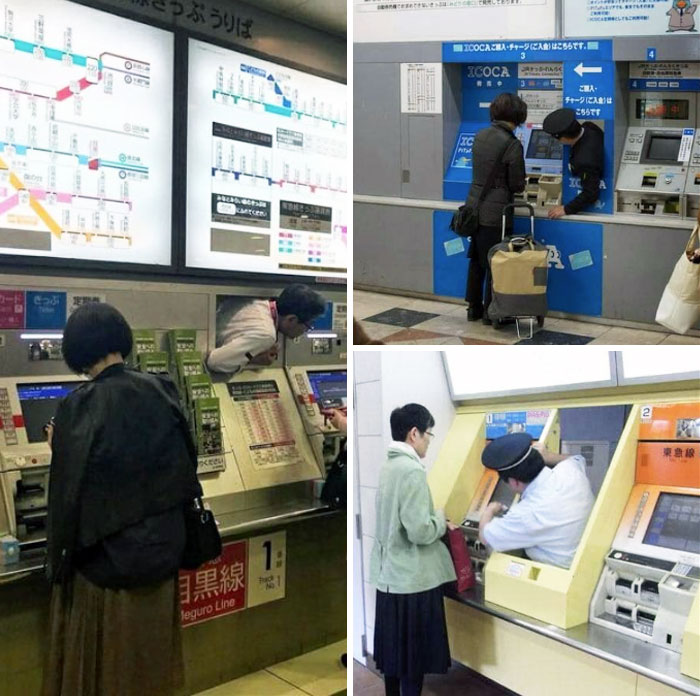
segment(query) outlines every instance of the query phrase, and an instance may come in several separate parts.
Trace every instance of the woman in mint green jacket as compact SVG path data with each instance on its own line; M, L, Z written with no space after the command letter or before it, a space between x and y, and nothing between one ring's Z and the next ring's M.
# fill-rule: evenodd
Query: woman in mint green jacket
M376 502L376 526L375 541L370 561L370 582L377 587L374 644L374 658L378 668L384 675L387 696L419 696L425 673L446 673L451 664L443 602L443 585L457 579L450 555L441 539L450 524L441 511L435 511L422 462L433 434L430 429L436 424L426 407L416 404L408 404L393 411L390 419L393 442L389 448L387 461L381 469Z

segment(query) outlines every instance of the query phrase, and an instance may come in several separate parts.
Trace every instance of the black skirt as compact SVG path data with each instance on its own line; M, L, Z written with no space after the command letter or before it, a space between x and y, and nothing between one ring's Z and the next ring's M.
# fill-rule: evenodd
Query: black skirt
M374 640L374 658L378 669L386 676L416 678L427 673L446 673L451 665L443 598L443 587L438 587L424 592L405 594L396 594L377 591Z

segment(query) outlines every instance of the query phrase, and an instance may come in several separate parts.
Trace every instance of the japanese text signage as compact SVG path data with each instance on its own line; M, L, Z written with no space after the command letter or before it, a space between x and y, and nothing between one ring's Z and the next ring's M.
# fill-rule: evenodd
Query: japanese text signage
M181 571L179 575L179 586L182 626L185 627L286 597L286 532L282 531L245 540L225 543L220 557L193 571Z
M26 329L47 330L63 329L66 319L67 301L65 292L27 291L26 296Z
M7 290L2 290L0 293L0 329L20 329L24 328L25 314L25 295L23 291Z
M549 415L549 410L533 410L529 411L501 412L488 413L486 420L486 439L494 439L510 433L526 432L536 439L540 438Z
M678 91L700 91L700 63L680 62L632 62L630 66L630 73L629 86L631 90Z
M574 109L579 120L614 120L614 63L610 61L600 61L586 60L584 61L568 61L564 63L565 83L565 92L563 100L564 107Z
M204 28L212 29L223 36L248 40L253 39L254 21L250 12L245 10L243 6L228 2L205 2L198 0L121 0L118 4L123 7L146 11L148 15L166 22L173 22L191 29L200 31Z
M699 18L697 12L698 2L691 0L564 0L564 33L567 37L590 36L644 36L669 34L682 35L696 30L696 23Z
M494 62L507 61L522 62L577 60L612 60L612 41L582 40L575 41L559 40L540 40L518 41L505 40L501 41L471 42L453 42L443 43L443 62L472 62L487 61Z

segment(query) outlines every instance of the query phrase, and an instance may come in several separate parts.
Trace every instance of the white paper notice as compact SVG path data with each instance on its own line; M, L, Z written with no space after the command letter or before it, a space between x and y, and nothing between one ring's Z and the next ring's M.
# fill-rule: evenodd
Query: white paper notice
M442 63L401 63L401 112L413 114L442 114Z

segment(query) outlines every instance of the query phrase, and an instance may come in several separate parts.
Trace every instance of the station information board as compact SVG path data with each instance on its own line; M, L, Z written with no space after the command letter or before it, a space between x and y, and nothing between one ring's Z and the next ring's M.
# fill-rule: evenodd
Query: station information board
M348 184L346 170L347 146L347 88L343 84L195 40L189 40L189 91L187 225L187 263L189 267L294 275L346 277L347 242Z
M0 79L0 253L36 257L157 264L171 264L171 211L173 36L168 32L61 0L9 0L0 19L0 54L3 58Z

